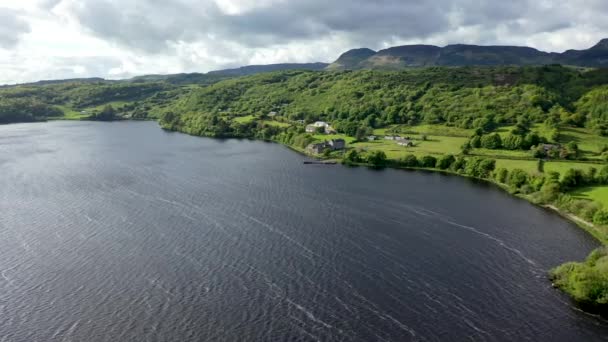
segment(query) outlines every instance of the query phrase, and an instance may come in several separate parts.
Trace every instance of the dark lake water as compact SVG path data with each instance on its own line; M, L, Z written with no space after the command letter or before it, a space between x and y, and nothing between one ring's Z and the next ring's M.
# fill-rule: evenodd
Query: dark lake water
M302 165L303 157L277 144L233 140L221 141L165 132L150 122L97 123L55 122L0 126L0 341L489 341L600 341L608 338L608 323L574 309L566 297L552 288L546 276L549 269L565 261L583 259L598 243L559 216L507 195L493 187L457 177L406 171Z

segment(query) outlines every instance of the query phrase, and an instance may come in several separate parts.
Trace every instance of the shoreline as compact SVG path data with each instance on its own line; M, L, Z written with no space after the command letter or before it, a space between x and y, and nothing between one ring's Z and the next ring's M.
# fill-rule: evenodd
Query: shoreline
M604 237L594 224L583 219L573 214L567 212L551 204L533 202L528 196L520 194L514 194L510 192L508 188L504 185L496 182L491 179L479 178L462 174L448 170L444 170L432 168L410 167L402 167L386 166L382 168L398 170L421 171L437 173L481 181L496 187L505 192L511 196L522 199L531 204L539 208L552 211L571 223L575 225L589 234L603 246L608 246L608 237ZM339 160L333 159L324 159L320 156L316 156L308 154L304 151L299 150L293 147L279 142L275 142L288 148L305 156L322 160L336 160L339 165L351 167L360 167L375 168L367 163L356 163L347 165Z
M497 187L512 196L522 199L539 208L552 211L571 223L583 230L596 240L603 246L608 246L608 236L604 237L597 229L595 225L573 214L567 212L551 204L541 203L536 203L530 200L528 196L520 194L512 194L507 187L503 184L498 183L491 179L473 177L448 170L444 170L433 168L411 167L396 167L388 165L381 168L400 170L423 171L455 176L482 181ZM253 138L233 137L221 137L223 138L197 135L171 129L164 127L159 123L160 128L167 131L180 133L200 137L204 137L214 139L246 139L254 141L262 141L275 143L285 147L303 156L318 160L329 161L335 161L338 165L352 167L361 167L376 168L369 163L355 163L347 165L343 163L341 159L331 158L325 158L320 155L311 155L304 150L275 140L266 140Z

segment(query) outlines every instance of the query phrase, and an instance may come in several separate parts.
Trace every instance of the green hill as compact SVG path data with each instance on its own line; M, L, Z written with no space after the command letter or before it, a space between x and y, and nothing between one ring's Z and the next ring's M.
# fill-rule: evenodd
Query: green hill
M608 67L608 39L604 39L594 46L586 50L570 50L563 53L547 53L530 47L508 46L485 46L458 44L441 47L430 45L409 45L393 47L371 54L372 50L366 49L354 50L355 58L349 58L350 52L342 56L327 69L330 70L384 69L395 70L414 67L443 66L466 66L537 65L561 64L584 67ZM359 51L365 51L365 54L355 54Z

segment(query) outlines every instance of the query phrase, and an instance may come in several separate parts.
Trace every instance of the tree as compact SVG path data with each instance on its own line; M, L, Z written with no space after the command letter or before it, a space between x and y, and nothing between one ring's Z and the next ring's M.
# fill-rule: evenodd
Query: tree
M546 175L547 182L554 182L559 183L560 179L560 173L555 171L549 171Z
M545 161L543 159L539 159L537 163L537 171L540 173L544 173L544 167Z
M370 131L372 130L367 127L359 127L356 132L356 133L355 137L357 141L365 141L367 137L367 136L371 135Z
M482 178L486 178L490 177L490 176L495 169L496 165L496 161L493 159L489 159L485 158L480 161L478 168L478 177Z
M373 151L368 155L367 160L370 164L376 167L382 167L386 166L387 162L387 157L384 151Z
M596 212L593 218L593 222L596 224L600 225L604 225L608 224L608 211L607 211L603 209Z
M111 121L115 119L116 119L116 112L112 105L106 105L102 110L101 112L95 114L95 118L96 120L105 121Z
M506 184L508 177L508 170L505 168L499 168L495 174L495 179L500 183Z
M177 115L173 112L172 111L168 111L161 114L160 119L160 123L162 127L170 129L174 129L175 127L179 122L179 115Z
M567 143L564 148L560 151L560 158L567 159L577 159L579 155L579 150L578 146L575 142L571 141L571 142Z
M594 184L596 183L597 169L593 167L590 167L584 175L584 180L586 184Z
M490 115L486 115L485 117L479 118L473 121L473 128L480 129L481 129L485 132L490 132L496 127L496 123L494 119L494 116Z
M598 183L602 184L603 185L608 185L608 165L606 166L604 166L599 172L597 178Z
M571 189L585 185L585 179L583 171L576 169L569 169L564 175L561 181L562 188L567 189Z
M470 158L467 162L465 169L465 173L468 175L479 178L486 178L491 175L495 168L495 160L491 159L481 158Z
M456 160L456 158L452 155L445 155L440 158L437 163L437 167L442 170L447 170Z
M541 201L545 203L551 203L557 198L560 193L561 189L559 182L549 181L546 180L544 184L542 186L540 191L541 193Z
M475 148L480 148L481 146L481 136L477 135L475 135L475 136L471 138L470 143L470 147Z
M524 170L520 169L515 169L510 172L508 180L508 185L509 185L515 188L519 188L528 182L528 175Z
M531 123L530 119L526 116L519 116L517 120L517 123L512 131L513 136L514 135L525 136L530 130Z
M462 157L458 157L455 162L451 165L450 169L455 172L461 173L464 172L465 169L467 165L467 159L466 159Z
M423 156L420 162L421 167L428 168L435 168L436 164L437 164L437 160L435 157L431 156Z
M497 133L493 133L495 134L486 135L481 138L481 145L483 148L492 149L500 149L502 146L502 140L499 134Z
M532 146L537 146L541 141L540 137L535 133L530 133L525 136L521 145L521 148L525 150L529 150Z
M522 146L523 140L521 136L510 134L502 141L502 145L505 149L512 150L516 150L521 148Z
M471 149L471 144L469 142L465 142L461 147L461 153L464 155L468 155L470 153Z
M403 158L399 163L405 167L417 167L419 166L419 162L415 155L411 155L411 154Z
M363 160L362 159L358 151L354 150L350 150L344 157L343 161L347 164L354 164L359 163Z

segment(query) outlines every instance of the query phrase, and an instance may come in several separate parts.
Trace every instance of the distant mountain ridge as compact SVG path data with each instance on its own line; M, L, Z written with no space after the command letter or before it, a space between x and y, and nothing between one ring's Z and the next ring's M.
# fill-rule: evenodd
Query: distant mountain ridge
M286 63L262 65L253 65L230 69L217 70L206 73L189 73L162 75L147 75L135 77L129 80L135 82L154 82L163 81L175 84L188 84L197 83L202 84L213 83L223 79L257 74L267 72L293 70L306 70L319 71L324 70L330 65L327 63Z
M89 83L110 82L102 78L96 77L92 77L90 78L74 78L70 79L48 80L41 80L41 81L25 83L12 85L0 85L0 88L6 88L15 86L19 85L20 86L39 86L59 84L70 83Z
M544 52L531 47L519 46L488 46L457 44L440 47L432 45L411 45L397 46L377 51L367 48L352 49L342 54L337 60L330 64L321 62L313 63L285 63L262 65L250 65L237 68L212 71L205 73L156 74L139 76L124 80L113 81L100 78L87 78L43 81L21 84L19 85L34 86L67 83L131 82L165 82L178 85L189 84L211 84L225 79L267 72L292 70L331 71L368 69L387 70L399 70L408 68L438 66L498 66L503 65L526 66L558 64L582 67L608 68L608 39L603 39L591 48L584 50L568 50L562 53ZM0 88L11 87L16 85L4 85Z
M561 64L584 67L608 67L608 39L603 39L599 43L587 50L569 50L563 53L548 53L530 47L516 46L488 46L457 44L441 47L430 45L409 45L393 47L376 52L369 49L356 49L345 52L333 63L328 66L328 70L386 69L392 70L415 67L438 66L486 66L509 65L536 65Z

